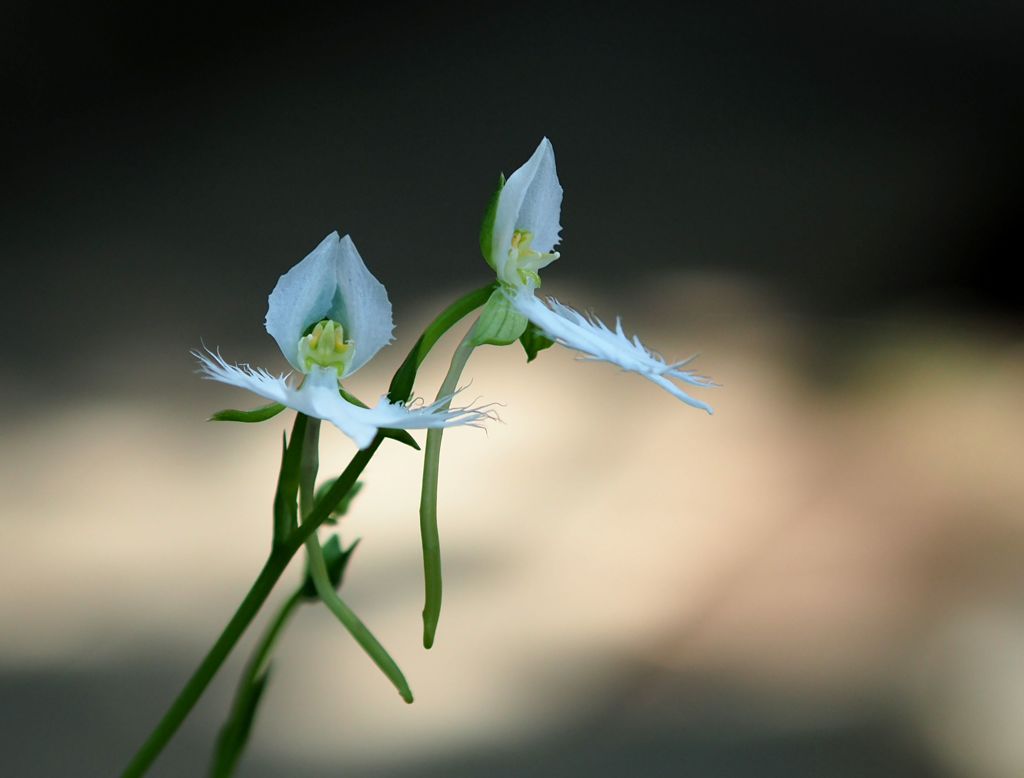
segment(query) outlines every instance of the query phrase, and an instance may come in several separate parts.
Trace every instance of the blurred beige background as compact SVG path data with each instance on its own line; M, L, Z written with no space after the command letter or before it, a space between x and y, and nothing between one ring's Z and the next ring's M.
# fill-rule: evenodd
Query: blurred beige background
M889 774L1007 777L1024 773L1018 725L1024 712L1024 531L1022 501L1024 353L1021 342L980 322L940 321L914 315L861 323L821 356L813 351L818 321L788 318L767 296L732 279L675 276L651 279L612 298L583 288L555 288L563 298L607 315L621 310L628 326L669 357L703 351L696 365L724 385L700 394L717 409L713 418L683 406L645 381L554 347L528 366L519 347L481 349L469 364L470 394L503 402L501 423L445 435L440 502L447 593L435 650L420 648L421 581L417 523L419 457L401 446L385 446L365 473L366 486L341 528L346 541L361 537L343 593L405 668L418 700L408 708L323 608L305 607L286 635L242 775L558 774L585 766L594 773L747 775L751 760L809 775L862 775L874 763ZM182 372L171 395L83 398L52 413L22 417L7 429L2 464L5 539L0 551L0 652L7 704L18 696L18 715L4 726L15 774L106 775L118 768L155 720L239 601L265 554L279 440L288 418L251 426L204 423L212 409L256 404L245 395ZM200 774L240 668L238 652L154 771L155 776ZM355 379L352 389L368 397L382 388L426 314L399 323L401 339ZM338 472L354 449L337 431L324 435L322 475ZM442 377L449 339L423 371L417 390L429 395ZM55 727L53 752L40 751L27 725ZM268 337L262 353L225 355L273 367L279 360ZM67 753L78 742L78 768L68 774Z

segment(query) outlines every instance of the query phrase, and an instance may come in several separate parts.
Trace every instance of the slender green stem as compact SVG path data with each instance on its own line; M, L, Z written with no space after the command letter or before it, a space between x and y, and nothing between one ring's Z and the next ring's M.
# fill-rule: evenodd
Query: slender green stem
M290 561L292 555L276 548L271 554L253 585L230 621L155 729L136 754L122 775L126 778L142 776L176 731L261 607Z
M315 484L319 466L319 439L321 420L310 417L307 422L303 441L302 456L299 468L299 478L298 491L300 515L304 522L313 509L315 497Z
M248 728L247 718L251 721L256 703L252 696L258 693L257 680L267 672L270 657L278 639L288 621L303 599L303 591L301 587L284 602L252 653L239 682L229 717L222 728L211 769L211 778L228 778L233 772L241 755L245 739L242 733Z
M425 603L423 611L423 644L428 650L433 644L440 612L442 596L442 580L441 561L437 515L437 496L440 452L443 434L443 428L428 429L425 449L420 508L420 525L425 581ZM473 340L474 331L472 327L454 352L448 372L438 393L438 399L451 396L456 390L458 382L467 362L475 347Z

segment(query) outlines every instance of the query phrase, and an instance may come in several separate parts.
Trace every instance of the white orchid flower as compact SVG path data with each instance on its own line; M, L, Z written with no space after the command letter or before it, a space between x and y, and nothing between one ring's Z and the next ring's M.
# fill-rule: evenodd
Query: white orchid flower
M369 272L349 236L340 239L336 231L328 236L308 255L280 278L269 298L265 327L300 377L293 381L292 374L274 375L264 369L226 363L219 353L194 351L206 378L240 387L312 417L331 422L351 438L361 450L369 446L380 428L419 429L478 424L490 415L486 408L445 408L451 397L417 408L391 402L384 395L376 407L366 408L345 400L340 391L340 381L353 374L393 339L392 309L385 287Z
M692 359L669 362L643 345L637 336L626 336L618 317L613 330L593 315L585 315L551 298L542 299L534 292L541 284L539 271L560 257L553 249L559 242L562 190L557 177L553 148L545 137L530 159L501 185L485 218L481 247L489 264L495 269L505 295L513 310L533 324L549 339L584 354L586 359L608 362L643 376L689 405L713 413L709 404L688 395L673 379L692 386L707 387L716 386L709 379L681 368Z

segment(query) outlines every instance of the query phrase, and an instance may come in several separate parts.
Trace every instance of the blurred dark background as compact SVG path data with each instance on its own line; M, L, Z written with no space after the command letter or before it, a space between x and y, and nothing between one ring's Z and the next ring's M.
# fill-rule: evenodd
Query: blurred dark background
M452 5L430 4L224 6L12 3L6 6L0 31L5 141L2 223L7 332L37 332L55 317L74 324L76 346L61 353L63 367L131 326L134 338L241 339L262 321L265 294L279 274L331 229L349 232L399 305L416 293L478 283L486 275L472 238L497 172L514 170L545 134L553 139L566 188L562 277L618 285L637 274L676 270L747 274L778 292L793 309L842 316L937 302L1018 319L1022 293L1000 270L1011 259L1024 154L1021 145L1024 12L1014 3L756 3ZM3 348L33 372L18 371L17 384L55 368L31 337L11 336Z
M1005 344L1019 343L1023 292L1004 272L1015 261L1024 155L1024 5L986 0L970 3L918 2L378 4L191 5L6 3L0 13L0 130L3 149L0 221L5 430L23 431L58 408L130 395L152 397L200 390L187 352L203 338L241 360L270 351L262 325L267 295L278 277L331 230L348 231L394 301L399 338L412 343L421 305L489 280L475 241L479 220L498 173L515 170L546 134L554 144L564 190L562 259L544 275L553 290L620 291L623 310L643 308L637 288L692 280L703 327L727 327L701 292L737 284L764 300L827 372L852 334L896 318L924 316L943 332L978 328ZM634 718L617 717L619 700L633 694L636 668L626 663L591 710L535 741L449 752L366 775L559 775L838 776L958 774L876 710L841 724L772 733L747 722L743 692L723 700L720 682L640 672L658 692ZM29 735L9 737L20 775L101 775L133 747L198 655L191 649L158 670L146 650L86 672L43 671L5 659L3 730L58 728L57 749L36 748ZM188 730L160 774L192 774L191 752L208 749L215 713L201 729ZM281 754L252 763L252 775L334 774ZM662 302L658 316L686 318L685 303ZM104 755L71 769L77 752ZM212 635L221 610L197 631ZM153 707L135 718L141 694ZM735 307L722 306L720 317L742 317Z

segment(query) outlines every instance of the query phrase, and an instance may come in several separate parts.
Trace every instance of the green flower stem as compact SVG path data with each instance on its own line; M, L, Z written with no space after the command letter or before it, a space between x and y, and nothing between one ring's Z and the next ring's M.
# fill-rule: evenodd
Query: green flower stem
M440 612L442 596L442 580L441 561L437 515L437 496L440 452L443 434L443 428L428 429L425 449L420 508L420 525L425 584L425 603L423 611L423 644L428 650L433 645ZM474 328L471 328L454 352L448 372L438 393L438 399L452 396L467 362L475 347L474 338Z
M298 491L300 515L303 522L313 509L315 497L315 484L319 466L319 439L321 420L308 417L303 440L302 456L299 467L299 487Z
M260 609L295 554L315 532L352 487L385 438L379 432L369 447L358 452L321 501L315 504L303 523L274 545L265 565L232 618L154 730L140 748L122 774L122 778L137 778L145 773L175 733ZM393 401L406 401L411 394L417 371L431 349L445 332L465 316L486 302L494 288L493 282L462 297L447 308L430 323L397 371L390 385L389 398Z
M228 778L234 771L242 752L238 744L240 731L247 727L246 718L255 708L253 697L257 688L257 679L266 674L274 647L285 626L304 598L301 586L283 604L256 646L239 682L229 717L222 728L211 769L211 777L216 778Z

